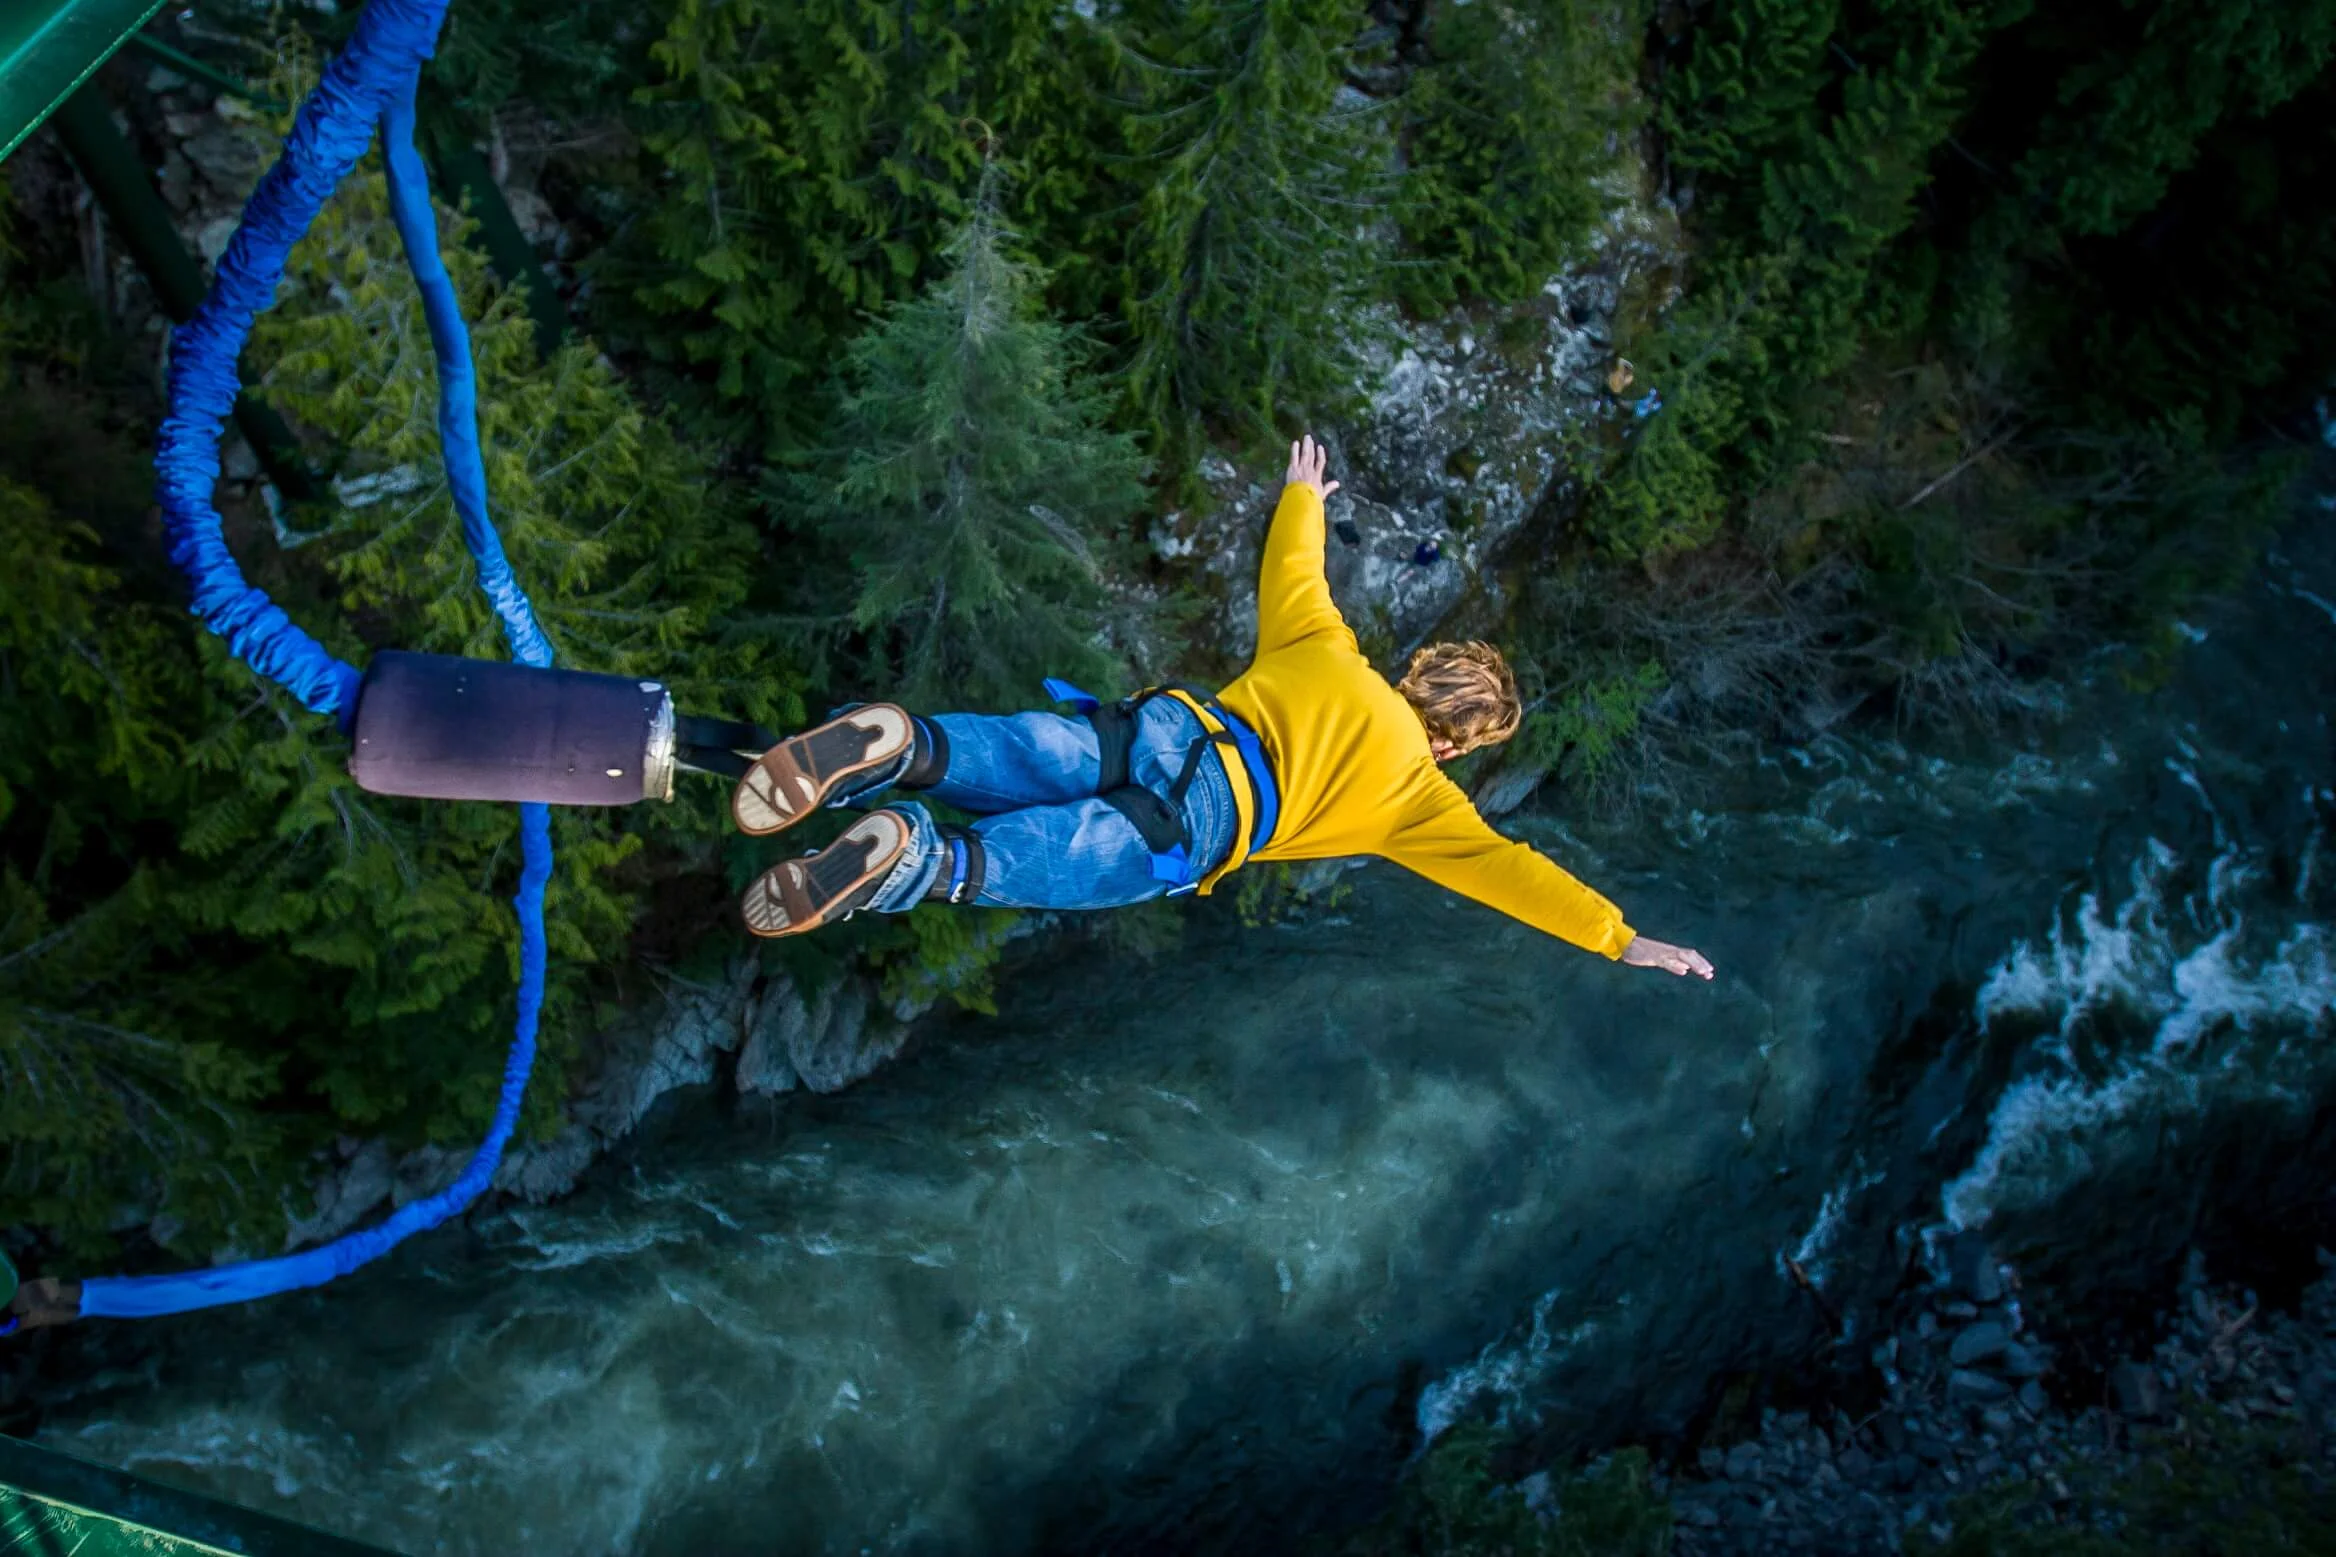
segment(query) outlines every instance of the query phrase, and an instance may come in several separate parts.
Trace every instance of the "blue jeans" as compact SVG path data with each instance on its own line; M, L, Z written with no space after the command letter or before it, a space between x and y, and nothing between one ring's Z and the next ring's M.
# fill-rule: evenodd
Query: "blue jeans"
M1101 766L1095 729L1083 719L1035 712L1009 716L929 715L947 738L948 758L944 778L921 793L979 818L973 825L986 855L984 883L973 901L989 906L1049 909L1094 909L1126 906L1166 895L1171 885L1153 874L1151 852L1130 820L1096 797ZM904 912L920 902L951 854L926 809L913 801L882 801L899 775L897 770L875 784L831 800L830 805L861 807L887 802L914 824L912 844L868 906L881 911ZM1195 879L1229 857L1239 823L1229 777L1213 746L1203 752L1179 809ZM1167 799L1193 742L1207 735L1196 715L1174 699L1157 696L1139 708L1129 764L1130 780Z

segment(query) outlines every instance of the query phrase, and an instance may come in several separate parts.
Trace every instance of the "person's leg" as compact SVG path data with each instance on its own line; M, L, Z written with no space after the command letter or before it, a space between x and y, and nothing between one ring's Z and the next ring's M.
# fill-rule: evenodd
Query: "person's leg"
M1155 878L1150 851L1125 815L1090 797L1061 806L1034 807L987 817L967 829L936 824L924 807L909 801L873 810L825 849L772 867L750 886L740 908L750 932L767 937L801 933L861 911L905 912L926 901L950 901L996 907L1082 909L1124 906L1162 895L1170 884Z
M748 888L741 910L750 932L767 937L801 933L861 911L905 912L929 900L999 907L1073 910L1124 907L1163 895L1172 884L1155 873L1150 849L1126 815L1093 797L1053 806L1030 807L984 817L968 829L936 824L922 805L906 801L874 810L819 853L775 865Z
M1152 850L1127 815L1095 796L1094 733L1086 721L1026 714L1014 720L978 722L1016 728L988 734L978 771L951 758L948 783L931 792L969 810L976 808L950 792L983 794L968 781L975 776L1001 787L1042 766L1049 741L1078 741L1088 761L1076 770L1067 762L1057 771L1076 774L1084 789L1058 803L1029 805L982 816L969 830L981 856L979 890L962 899L990 906L1067 910L1123 907L1161 896L1178 884L1157 874ZM1187 880L1197 880L1230 855L1238 822L1229 779L1213 749L1203 746L1177 803L1185 838ZM1139 708L1129 762L1131 781L1168 799L1206 729L1190 710L1163 696ZM955 856L937 864L933 879L958 868ZM1068 736L1029 720L1074 727Z
M891 908L899 895L891 891L905 875L919 875L929 883L932 872L930 849L918 847L918 834L932 825L919 806L876 809L854 823L824 849L769 867L748 886L738 905L745 926L752 935L768 938L802 933L839 920L868 907Z
M893 704L864 704L772 747L753 763L734 790L731 811L741 831L757 836L779 832L819 807L868 807L895 789L917 792L978 816L1094 795L1101 768L1095 729L1084 719L1034 712L1008 716L962 715L912 716Z
M1124 813L1091 796L1059 805L1032 807L981 818L970 830L981 855L979 887L969 900L984 906L1064 910L1105 909L1132 905L1164 895L1173 884L1155 875L1152 854L1139 832Z
M749 887L742 909L750 930L763 937L799 933L859 911L904 912L927 900L1063 910L1121 907L1162 896L1173 884L1156 873L1153 852L1126 815L1089 794L1060 803L993 812L966 828L938 825L920 804L901 801L872 811L819 853L776 865ZM998 796L1007 782L1062 783L1062 767L1048 774L1045 745L1062 734L1022 723L1058 717L1026 714L1012 719L944 718L989 743L975 784L957 786L957 757L951 754L951 781L930 791L964 808ZM1180 802L1191 880L1207 873L1229 855L1238 823L1230 783L1215 754L1204 751ZM1172 791L1201 725L1188 712L1161 700L1144 709L1130 766L1136 781L1164 797ZM1092 765L1092 732L1085 749Z
M924 773L911 776L916 791L965 812L984 816L1036 806L1053 806L1094 796L1101 775L1099 747L1095 729L1086 719L1041 712L1027 712L1008 716L953 714L919 716L933 760Z
M869 804L891 787L906 789L978 816L1065 804L1095 796L1102 776L1096 728L1087 719L1037 712L1005 716L951 714L914 716L921 732L914 767L905 759L894 772L839 793L833 804ZM1165 794L1182 768L1191 742L1205 734L1199 720L1174 699L1153 698L1139 708L1129 759L1129 780ZM1205 760L1194 781L1206 780L1229 797L1221 770Z

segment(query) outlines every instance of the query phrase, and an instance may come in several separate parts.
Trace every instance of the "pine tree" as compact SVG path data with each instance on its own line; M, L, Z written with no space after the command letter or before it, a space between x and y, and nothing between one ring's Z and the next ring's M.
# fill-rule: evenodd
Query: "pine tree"
M928 710L1026 705L1049 673L1109 686L1120 679L1115 658L1102 644L1106 540L1142 502L1142 465L1130 437L1104 430L1107 396L1080 374L1076 338L1042 312L1040 271L1018 255L1000 217L1000 173L992 166L950 247L948 273L853 342L846 358L831 468L818 479L789 484L807 520L848 556L853 582L838 580L875 685Z
M777 451L810 423L807 390L823 379L828 356L865 313L910 295L925 280L978 172L987 137L1034 147L1076 145L1049 128L1057 117L1076 122L1089 113L1095 83L1079 79L1086 23L1047 0L972 5L960 0L681 0L652 52L662 78L641 95L646 144L665 190L641 221L636 244L610 271L650 318L642 342L702 379L731 414L725 425ZM1064 192L1050 179L1034 185L1058 203Z
M1831 48L1842 17L1839 0L1730 0L1697 19L1686 59L1675 67L1664 87L1661 112L1666 154L1674 167L1693 175L1712 175L1697 187L1697 200L1707 211L1720 204L1731 221L1751 219L1737 207L1758 200L1763 187L1755 172L1769 159L1796 155L1822 123L1821 97L1833 86L1839 67Z
M142 858L149 840L162 834L186 787L177 717L190 693L200 702L183 626L127 598L87 529L62 519L35 492L0 477L0 545L11 560L10 588L0 592L0 963L0 1224L44 1225L78 1251L94 1250L126 1206L150 1205L213 1230L239 1226L269 1203L277 1128L253 1106L274 1090L276 1064L248 1047L202 1034L202 1016L239 993L233 972L206 977L166 910L168 866L158 871ZM244 1015L249 1027L268 1028L265 1008Z
M56 235L19 227L0 179L0 397L11 409L0 437L0 551L11 559L8 586L0 591L0 1225L40 1225L76 1252L95 1252L129 1207L164 1211L211 1236L249 1229L273 1211L284 1178L279 1125L259 1106L275 1093L279 1066L266 1050L283 1003L238 967L219 967L166 909L174 874L168 845L196 782L186 769L186 736L207 705L184 605L150 589L167 565L145 555L151 479L106 397L122 393L120 354L84 293L28 259L24 249Z
M1374 104L1341 100L1343 68L1363 20L1356 0L1151 0L1129 8L1140 105L1126 128L1141 192L1126 243L1125 323L1132 342L1128 393L1143 426L1174 457L1186 452L1206 422L1251 436L1271 434L1279 411L1333 403L1352 389L1359 306L1378 295L1384 257L1371 225L1383 208L1388 149L1386 117Z
M708 652L706 635L747 594L760 560L752 533L699 454L641 406L591 343L574 341L543 361L519 320L521 299L494 283L460 219L445 215L442 248L470 321L489 498L502 541L564 663L598 670L674 677L681 690L775 717L791 704L772 662ZM400 646L495 657L503 653L498 623L477 590L441 470L429 336L387 210L385 184L370 165L351 177L290 262L282 300L254 334L269 397L337 454L342 501L296 555L324 563L338 609L395 626Z
M1677 309L1672 329L1638 353L1645 382L1664 403L1656 420L1631 427L1586 516L1585 531L1620 556L1660 556L1711 541L1738 505L1802 456L1833 404L1834 378L1867 348L1890 311L1921 312L1892 296L1886 258L1916 220L1918 200L1964 100L1966 78L1986 34L1986 19L1952 0L1889 0L1859 17L1855 30L1836 33L1843 16L1832 0L1730 0L1701 24L1693 53L1668 90L1663 114L1675 162L1707 181L1710 243L1695 295Z
M1411 79L1402 101L1408 168L1398 209L1412 257L1400 277L1405 295L1423 310L1469 296L1511 303L1537 291L1593 226L1602 208L1594 181L1608 161L1607 137L1628 128L1639 7L1582 0L1487 0L1433 12L1429 60Z
M429 87L484 124L511 103L523 102L529 110L563 121L590 120L606 113L613 96L634 87L647 65L642 8L633 0L500 0L494 5L456 5L449 8L438 47L425 73Z
M2222 122L2258 119L2306 88L2336 57L2336 5L2324 0L2157 0L2092 8L2093 16L2054 15L2062 72L2045 113L2015 170L2032 207L2051 212L2054 225L2074 235L2113 233L2160 202L2172 177L2197 159L2204 139Z

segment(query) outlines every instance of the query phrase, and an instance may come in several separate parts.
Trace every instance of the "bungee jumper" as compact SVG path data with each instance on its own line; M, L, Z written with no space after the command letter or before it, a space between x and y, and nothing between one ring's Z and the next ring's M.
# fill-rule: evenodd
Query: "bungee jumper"
M1699 952L1635 934L1614 905L1532 848L1496 833L1439 765L1514 735L1523 717L1512 673L1496 650L1480 642L1423 647L1394 686L1370 666L1332 600L1324 568L1326 452L1309 436L1292 445L1287 479L1262 552L1256 653L1245 673L1215 696L1170 685L1109 705L1055 680L1047 690L1079 714L915 715L892 703L863 704L765 751L736 784L732 820L748 835L778 834L821 807L875 807L819 852L773 866L748 887L740 907L747 929L764 938L802 933L862 911L903 912L927 901L1058 910L1114 908L1189 891L1204 895L1245 863L1370 856L1385 858L1560 939L1627 964L1711 979L1712 965ZM886 796L922 794L979 818L969 826L937 824L919 801Z
M168 413L156 441L157 493L173 561L191 580L193 611L247 664L349 735L352 780L375 794L520 804L520 970L512 1041L488 1134L453 1183L364 1229L294 1254L163 1275L25 1281L0 1257L0 1335L88 1318L162 1316L312 1287L345 1275L464 1210L494 1180L531 1077L545 978L544 890L553 866L549 807L668 801L684 768L735 779L730 814L745 834L776 835L823 806L874 807L825 848L764 871L741 903L746 928L762 938L801 933L866 910L900 913L926 901L1061 909L1117 907L1213 887L1247 862L1380 855L1567 941L1629 964L1712 977L1698 953L1636 935L1612 904L1528 847L1496 834L1437 765L1513 734L1522 718L1512 676L1484 644L1430 646L1393 687L1371 668L1332 602L1323 568L1325 455L1310 437L1293 446L1289 476L1264 552L1257 653L1247 672L1215 697L1172 685L1109 704L1050 680L1078 715L914 715L892 703L862 704L784 742L755 724L679 714L662 682L554 668L554 651L510 566L490 517L468 334L438 244L426 173L414 143L415 92L450 0L372 0L298 113L279 159L257 187L199 308L172 333ZM503 626L510 663L385 649L360 673L303 631L239 570L214 503L222 430L238 396L238 358L257 314L269 306L291 250L379 133L391 207L422 300L436 359L445 478L483 591ZM921 793L979 818L969 826L939 825L917 800L886 800L891 792Z

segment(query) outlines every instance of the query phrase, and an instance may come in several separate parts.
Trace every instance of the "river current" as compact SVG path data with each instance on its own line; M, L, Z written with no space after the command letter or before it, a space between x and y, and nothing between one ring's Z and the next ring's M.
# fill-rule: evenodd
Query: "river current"
M1848 1321L1956 1228L1980 1227L2032 1277L2080 1286L2172 1258L2210 1217L2277 1218L2325 1189L2336 964L2324 927L2336 890L2324 829L2336 807L2336 551L2326 521L2296 535L2243 592L2197 619L2173 680L2143 694L2096 674L2031 738L1925 744L1869 733L1746 752L1687 803L1596 830L1529 812L1513 827L1615 898L1644 932L1701 947L1720 968L1711 986L1606 964L1381 865L1350 873L1344 902L1301 923L1245 930L1225 905L1196 905L1181 949L1149 962L1056 943L1009 977L998 1017L935 1020L899 1062L846 1093L738 1111L683 1097L564 1202L477 1214L324 1291L146 1325L131 1363L51 1400L40 1441L411 1553L790 1553L1267 1549L1368 1513L1421 1443L1470 1414L1498 1415L1561 1446L1678 1430L1731 1370L1809 1366L1835 1354L1827 1308Z

